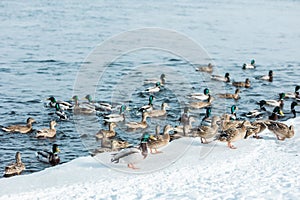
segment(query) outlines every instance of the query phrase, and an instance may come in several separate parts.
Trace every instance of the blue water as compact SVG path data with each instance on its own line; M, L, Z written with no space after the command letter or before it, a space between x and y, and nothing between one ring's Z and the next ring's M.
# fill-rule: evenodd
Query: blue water
M220 102L227 110L233 102L240 108L239 112L256 108L255 101L263 99L275 99L280 92L292 92L295 85L299 84L300 70L299 52L300 48L300 11L300 2L295 0L285 1L268 0L264 1L195 1L191 0L183 1L167 1L159 2L151 0L146 2L134 1L121 1L117 3L112 1L86 2L63 1L59 2L45 1L0 1L0 77L0 125L6 125L13 123L23 123L29 115L36 119L35 129L46 127L51 119L55 118L51 109L45 107L45 98L53 94L57 99L69 100L72 96L77 73L82 63L96 46L115 35L130 30L147 27L156 27L177 31L192 39L206 50L216 66L215 72L222 75L229 71L233 80L242 81L247 77L251 78L252 85L251 89L243 89L242 99L237 102L231 101ZM62 151L61 156L62 162L67 162L77 157L90 154L87 149L91 149L98 145L92 136L98 130L91 130L87 137L82 139L72 120L59 123L57 137L53 139L37 140L32 133L27 135L0 133L1 142L0 159L0 174L4 171L4 166L12 161L16 151L20 151L27 169L24 174L39 171L50 166L35 161L34 152L41 149L49 149L54 142L59 144ZM207 77L207 74L197 74L192 70L191 66L179 57L165 52L150 51L126 55L116 60L113 66L123 68L120 72L110 74L107 79L103 78L104 86L100 84L96 93L96 99L110 101L111 92L108 88L114 87L122 77L129 74L130 69L136 77L140 77L141 72L135 71L134 67L143 64L169 66L180 69L189 76L194 92L202 91L204 86L216 84L199 82L199 78ZM179 101L166 86L166 90L158 95L155 105L159 107L162 101L167 101L173 108L169 113L167 120L174 125L180 113ZM131 96L135 97L127 105L134 107L147 103L147 95L143 95L138 92L146 87L141 84ZM252 77L263 74L267 74L269 70L273 70L275 75L273 83L257 81ZM247 71L241 70L241 65L245 62L249 62L253 57L258 65L257 70ZM126 134L123 129L119 127L118 132L122 138L134 142L141 134ZM155 123L161 123L157 120L152 120L149 130L154 132ZM130 116L135 120L139 120L140 116L130 111ZM234 89L230 86L224 86L230 93ZM284 108L289 111L289 100ZM174 80L166 80L172 85ZM99 127L103 126L99 117ZM216 89L211 89L213 93L217 93ZM212 114L219 114L216 110ZM87 94L78 94L82 97Z

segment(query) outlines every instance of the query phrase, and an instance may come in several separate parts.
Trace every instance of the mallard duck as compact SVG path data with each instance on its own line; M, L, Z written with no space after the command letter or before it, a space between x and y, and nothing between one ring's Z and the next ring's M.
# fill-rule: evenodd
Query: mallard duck
M225 82L230 82L231 80L230 81L230 77L229 73L226 73L224 77L219 75L212 75L211 78L213 80Z
M97 102L93 101L92 96L88 94L89 95L87 95L83 98L89 101L88 102L84 102L82 103L83 105L88 107L92 109L94 109L100 111L111 111L113 106L108 103L101 102Z
M143 129L147 127L148 126L146 120L148 116L149 118L149 114L148 112L144 112L142 115L142 119L141 122L129 122L125 124L128 128L129 129L136 129L141 128Z
M221 94L218 94L218 97L222 98L231 99L235 99L236 100L240 99L239 92L240 94L240 89L236 89L234 94L225 93Z
M89 107L91 106L80 106L79 103L79 99L77 95L76 95L72 97L72 99L75 103L74 107L73 108L73 113L76 114L92 114L96 112L95 108Z
M154 83L155 84L158 82L160 82L161 85L164 85L166 80L165 81L166 75L165 74L161 74L160 79L154 79L156 78L150 79L146 79L144 80L144 84Z
M60 104L56 103L55 106L56 110L55 114L59 117L60 120L67 120L68 118L67 114L63 111L64 110L60 108Z
M46 151L38 151L36 154L37 159L42 162L51 164L52 166L56 165L60 162L60 158L59 158L58 154L60 151L60 149L59 149L57 144L53 144L52 148L52 152Z
M208 88L205 88L203 92L204 93L193 93L188 96L191 98L192 98L200 100L207 100L209 97L209 95L208 95L210 91L209 90Z
M58 124L54 121L51 121L50 124L50 128L45 128L38 130L37 131L36 137L39 138L52 138L56 136L56 132L55 125L56 125Z
M11 125L7 127L3 127L2 130L6 132L11 132L15 133L16 132L24 134L28 133L32 131L32 123L36 122L35 121L33 118L29 117L27 120L27 124L25 125Z
M153 108L153 103L154 97L155 96L151 95L149 97L149 103L148 104L143 106L139 108L139 111L143 112L146 111L151 111Z
M264 124L266 124L269 130L275 134L278 140L285 140L285 138L290 138L294 136L294 126L292 125L289 126L285 124L280 122L268 121Z
M182 114L179 119L178 118L179 123L184 125L189 123L189 115L188 111L189 113L189 108L188 107L184 107L184 110Z
M71 103L64 101L56 100L56 98L52 96L51 96L45 100L50 100L49 105L51 107L56 108L56 104L60 104L59 105L62 110L72 109L73 105Z
M156 82L155 86L153 87L148 88L144 91L151 93L155 93L160 91L161 87L161 83L160 82Z
M296 86L295 87L295 92L289 92L285 93L285 98L300 98L299 96L299 92L298 92L300 88L300 86L298 85Z
M278 106L282 108L284 104L284 100L283 100L285 96L285 93L280 93L279 96L279 100L265 100L265 104L269 106L277 107Z
M293 114L293 118L296 118L296 113L295 106L298 106L298 103L294 101L294 102L291 103L291 113Z
M104 121L109 123L113 122L115 123L120 122L125 120L125 116L124 112L127 110L129 110L126 105L122 105L120 108L119 114L113 114L105 115L104 117Z
M237 117L236 112L238 109L239 108L235 105L232 105L231 108L230 120L237 120Z
M210 106L213 100L213 98L209 93L209 97L207 101L208 102L194 102L190 103L190 107L197 109L204 108Z
M251 118L259 118L263 116L266 112L267 111L265 107L264 106L266 103L266 101L262 100L258 103L260 107L259 109L252 110L245 114L246 117Z
M220 118L217 116L213 116L211 126L201 126L191 129L191 134L194 136L200 137L201 143L203 143L208 144L207 139L209 139L215 136L218 132L218 128L217 122Z
M250 82L249 78L246 78L245 82L233 82L232 85L237 87L241 87L250 88L251 85Z
M230 143L246 138L245 137L247 132L247 128L244 123L246 122L244 121L239 128L233 127L228 129L224 131L224 133L220 135L219 140L223 142L227 142L228 147L232 149L236 149L237 148Z
M269 120L274 120L274 121L278 120L279 117L277 116L284 116L284 114L278 105L277 107L275 107L272 113L269 117Z
M185 136L189 133L191 128L192 128L192 123L195 122L195 118L191 116L189 116L188 121L189 122L183 125L177 126L174 127L174 132L177 133L183 134Z
M113 155L113 156L110 162L119 163L119 160L122 159L127 163L128 168L135 169L139 169L134 165L140 162L146 158L148 154L147 142L149 141L150 135L146 133L147 134L143 134L141 141L139 145L140 146L128 148L124 149Z
M251 123L251 124L253 128L249 129L248 128L246 134L245 139L249 137L249 136L254 134L254 136L253 137L257 139L261 139L263 137L259 136L258 135L258 134L264 131L267 127L265 123L263 122L265 121L255 121Z
M151 152L152 152L152 149L155 149L155 153L161 153L161 151L156 150L164 146L165 146L169 143L170 139L169 131L173 130L173 129L171 125L165 125L163 132L163 135L159 135L156 139L157 140L149 140L148 142L148 146Z
M268 74L269 75L265 75L256 77L256 79L269 81L272 82L273 80L273 72L271 69Z
M161 110L153 110L148 112L150 118L151 117L156 117L165 116L167 112L166 109L168 107L169 107L167 103L162 103L161 108Z
M196 71L207 72L208 73L212 73L213 71L213 65L211 63L207 63L209 64L205 66L199 66L195 68Z
M252 59L250 64L248 64L244 63L242 69L255 69L256 68L255 64L255 60L253 59Z
M105 130L103 129L99 130L96 134L96 138L99 139L101 139L105 137L110 138L115 136L116 134L115 130L114 129L116 126L116 124L112 122L110 122L109 125L109 130Z
M8 177L16 175L20 175L23 170L25 170L25 166L23 162L22 164L21 157L21 156L20 152L16 152L15 158L16 162L8 165L5 168L4 177Z

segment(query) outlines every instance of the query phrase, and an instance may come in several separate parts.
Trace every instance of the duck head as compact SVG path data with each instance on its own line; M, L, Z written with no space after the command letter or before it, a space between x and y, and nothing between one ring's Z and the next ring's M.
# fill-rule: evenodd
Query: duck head
M52 152L55 154L59 153L60 151L60 149L59 149L57 144L53 144L52 148Z
M89 100L87 101L92 102L92 96L89 94L85 96L84 99Z
M206 95L208 95L210 91L209 90L208 88L205 88L203 93Z
M50 100L52 103L56 103L56 101L55 97L52 96L50 97L45 100Z
M251 65L255 65L255 60L253 58L251 61Z
M31 124L35 122L36 121L32 118L30 116L27 120L27 124Z
M298 84L295 88L295 93L299 91L298 90L300 89L300 86Z
M280 93L279 96L279 100L283 100L285 96L285 93Z

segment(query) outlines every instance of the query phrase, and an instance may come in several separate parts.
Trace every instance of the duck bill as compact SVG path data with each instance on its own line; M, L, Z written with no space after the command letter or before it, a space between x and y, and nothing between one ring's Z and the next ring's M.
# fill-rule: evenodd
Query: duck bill
M284 112L283 114L282 110L280 110L279 113L281 116L284 116Z
M152 135L150 135L149 139L154 140L158 140Z

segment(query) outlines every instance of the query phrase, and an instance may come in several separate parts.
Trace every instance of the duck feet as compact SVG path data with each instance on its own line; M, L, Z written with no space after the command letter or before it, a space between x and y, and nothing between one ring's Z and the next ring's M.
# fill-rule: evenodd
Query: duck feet
M140 169L136 167L132 164L128 164L128 168L135 169L133 170Z
M232 149L236 149L235 145L234 147L229 141L228 143L228 147Z

